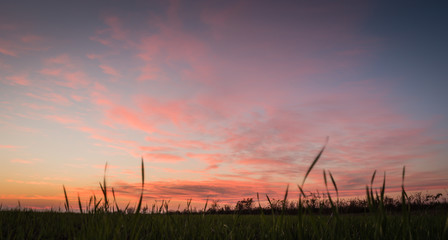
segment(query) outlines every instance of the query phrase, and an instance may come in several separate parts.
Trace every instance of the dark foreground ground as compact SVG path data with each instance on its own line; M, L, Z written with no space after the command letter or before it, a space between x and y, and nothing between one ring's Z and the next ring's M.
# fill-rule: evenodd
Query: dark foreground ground
M305 214L301 215L252 215L230 214L225 215L197 214L135 214L113 213L91 213L87 214L50 212L40 212L9 210L11 211L0 211L0 239L7 239L448 239L446 227L447 223L447 211L438 212L403 214L376 214L372 213L328 215Z

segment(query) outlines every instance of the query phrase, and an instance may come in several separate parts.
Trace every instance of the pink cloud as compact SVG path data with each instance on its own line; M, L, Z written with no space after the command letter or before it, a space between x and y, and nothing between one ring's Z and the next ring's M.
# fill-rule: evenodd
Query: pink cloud
M5 78L9 81L8 83L12 85L16 85L27 86L31 85L31 83L28 78L27 76L23 75L17 75L13 76L9 76Z
M95 91L102 92L108 92L107 87L104 85L98 82L95 82L93 88Z
M18 26L17 24L5 23L1 23L0 26L0 30L6 30L8 31L15 30L19 27Z
M0 53L1 53L5 55L16 57L17 55L18 54L14 51L6 48L0 47Z
M185 121L188 116L184 113L187 107L185 103L186 102L178 101L161 102L154 99L146 98L141 101L141 107L146 113L151 115L157 118L161 118L164 120L168 120L175 124L181 123L179 122Z
M208 153L203 154L191 153L187 153L186 156L188 156L190 158L198 159L208 164L207 170L208 169L215 169L219 167L219 164L223 163L225 158L226 157L221 154L206 154Z
M44 93L39 95L32 93L26 93L25 95L29 97L30 97L41 100L51 102L62 105L70 105L71 103L71 101L67 98L59 94L55 93Z
M76 89L88 86L90 83L90 82L87 77L83 72L78 71L76 72L68 72L64 73L63 78L64 81L58 81L57 84L67 87Z
M118 40L122 40L126 38L128 35L128 33L123 26L122 22L118 17L114 16L107 16L104 20L105 23L110 27L109 29L111 33L111 37Z
M56 109L52 106L41 105L33 103L23 103L22 105L30 108L36 110L53 110Z
M289 163L273 159L264 159L254 158L251 158L247 159L242 159L237 161L238 164L247 165L254 165L258 166L262 165L273 166L284 165L289 166L293 165Z
M328 169L346 168L355 171L357 167L352 162L363 162L370 167L366 175L378 166L394 169L406 161L417 158L427 158L433 155L421 154L422 149L418 147L424 142L432 142L431 138L421 138L423 129L412 129L413 123L405 120L402 116L392 113L390 109L382 107L381 103L364 93L365 89L345 89L344 91L352 91L352 96L333 88L334 94L326 93L327 97L317 101L312 100L298 111L287 110L273 106L267 106L255 113L234 111L225 112L226 118L221 119L217 118L213 125L207 126L211 118L206 114L193 110L203 108L207 112L214 112L213 105L197 105L196 99L185 101L161 101L153 99L136 100L142 103L137 105L141 109L135 110L120 106L120 110L115 113L117 119L111 118L114 122L145 132L149 123L155 130L168 120L184 130L190 127L195 130L202 129L193 127L199 125L207 130L201 133L211 134L216 141L196 141L180 136L149 137L145 139L153 144L188 150L195 147L202 149L215 145L221 149L226 149L225 158L214 163L212 159L207 163L207 156L192 155L188 156L206 162L211 170L219 165L233 164L235 176L252 176L246 179L257 179L272 180L276 177L285 181L298 178L300 172L304 172L315 155L315 150L320 147L326 135L330 135L331 139L330 147L325 153L325 158L318 163ZM350 178L345 181L342 177L339 183L341 187L348 187L346 194L354 194L357 190L350 186ZM358 134L364 135L365 142L358 142L358 146L354 146L349 137ZM322 178L320 171L315 175L310 175L310 187ZM146 111L145 117L136 120L137 112ZM232 105L237 104L224 96L221 101L227 100L226 104ZM241 170L253 165L258 165L258 170ZM401 127L392 126L395 121L401 122ZM352 116L358 116L357 121L350 121ZM383 152L377 155L367 154L370 152ZM363 106L349 104L353 101ZM147 151L158 150L154 148L148 148ZM173 150L165 153L173 155ZM400 150L409 154L399 154ZM344 109L336 108L343 104ZM193 121L189 115L194 114ZM112 108L106 113L111 114ZM154 156L145 155L145 158ZM372 162L376 165L367 164Z
M104 29L98 30L95 35L90 37L90 40L99 42L103 45L108 46L113 46L117 41L128 45L133 43L128 39L129 34L129 30L124 27L121 19L116 16L109 16L111 15L103 17L104 23L109 27Z
M117 77L120 75L116 69L111 67L112 66L104 65L99 65L99 66L103 71L106 74L111 75Z
M108 134L108 133L99 129L96 129L84 126L83 126L76 128L80 131L84 132L89 133L91 138L103 141L103 142L112 143L117 142L117 140L107 136L104 136Z
M175 150L174 148L162 146L140 146L139 149L143 151L151 152L160 151L171 151Z
M6 61L4 59L0 59L0 68L4 70L9 70L13 67L9 64L5 63Z
M111 41L108 40L100 37L98 36L93 36L89 38L90 40L98 42L102 44L103 45L108 46L112 46L112 45ZM101 33L100 31L99 33Z
M92 134L90 137L94 139L100 140L104 142L115 142L115 140L111 138L101 135ZM107 145L110 147L111 147L111 145Z
M146 64L145 66L141 68L141 73L138 77L137 79L138 81L155 80L159 80L163 78L161 75L162 72L161 71L158 67L154 66L156 64Z
M135 157L139 157L140 155L136 153L137 145L135 142L122 140L118 137L114 133L104 129L87 127L85 126L76 127L76 129L82 132L88 133L90 138L100 141L107 144L97 144L97 146L102 146L107 147L111 149L115 149ZM116 151L112 154L118 154Z
M44 181L25 181L10 179L5 180L8 182L21 184L34 185L57 185L54 183L52 183Z
M157 153L145 153L143 156L144 160L150 162L156 162L173 163L181 161L184 161L185 159L179 156L173 154Z
M14 159L9 162L15 163L28 164L32 164L33 162L28 160L18 159Z
M46 119L57 122L61 124L67 125L76 124L80 123L81 121L78 119L72 118L74 117L64 116L52 115L49 115L45 116Z
M205 43L195 36L176 28L175 26L160 25L160 34L142 38L138 48L140 49L140 54L137 55L145 62L144 66L141 70L141 74L137 79L141 81L146 80L164 79L165 77L161 69L163 64L182 63L188 63L190 69L185 69L183 73L196 81L209 81L209 78L214 78L211 63L209 57L208 57L210 53Z
M268 193L271 197L276 194L277 187L279 191L284 191L285 185L284 183L268 183L268 184L257 181L243 181L221 180L198 181L178 180L172 180L170 181L152 181L150 186L145 189L145 200L152 199L170 199L173 201L184 201L191 198L196 201L205 201L205 198L212 199L218 199L225 203L235 203L242 198L249 197L256 198L256 192L264 193ZM140 185L138 183L134 184L120 181L113 184L116 185L116 192L126 195L134 195L138 198L139 189Z
M115 106L107 112L107 114L108 118L118 123L123 125L150 133L157 131L155 127L151 124L148 122L144 120L143 115L138 115L131 110L121 106Z
M202 21L207 24L213 26L212 28L213 34L215 38L219 39L223 38L223 29L228 28L231 21L246 10L243 9L247 7L251 4L246 1L241 1L236 3L231 3L227 6L223 8L213 10L209 8L203 10L200 16Z
M62 69L49 68L45 68L41 70L40 73L44 75L53 76L59 76L61 74L62 70Z
M167 138L169 139L158 137L160 138L155 138L147 136L145 140L152 143L160 144L169 146L174 149L184 148L185 149L199 149L206 150L215 149L218 147L213 144L213 143L209 142L196 140L186 139L180 139Z
M21 36L21 41L25 43L32 43L41 41L44 39L40 36L34 35L26 35L22 37Z
M17 199L26 199L26 200L30 199L49 200L63 200L64 197L61 195L56 196L52 196L38 195L40 194L35 195L17 194L2 194L1 196L0 194L0 199L12 199L15 201L17 201ZM6 181L11 182L15 182L22 183L23 181L9 179Z
M19 57L34 52L39 52L44 51L48 49L48 47L44 45L38 36L34 35L29 35L19 36L22 35L15 32L20 29L16 26L12 28L6 28L2 30L4 37L0 39L0 54L1 54L13 57Z
M87 54L87 56L86 54L87 58L92 59L100 59L103 57L101 55L97 54Z
M22 148L22 146L8 145L0 145L0 149L13 149Z
M83 101L85 98L84 96L76 95L71 95L71 98L76 101L79 102Z
M92 91L90 94L91 101L96 105L101 106L109 106L113 104L110 98L106 96L102 93L98 91Z
M85 126L80 126L75 128L82 132L88 133L90 138L101 141L106 144L95 144L95 145L109 148L115 150L120 150L118 151L108 151L112 155L116 155L118 154L131 156L136 157L142 157L138 150L138 146L137 142L120 139L121 134L117 134L109 130L98 128L93 128Z
M55 64L68 66L72 66L72 61L68 55L66 54L62 54L64 55L59 55L59 56L47 59L44 61L48 64Z
M107 167L107 169L119 169L120 167L121 166L113 165L108 164ZM93 165L92 167L96 169L105 169L105 166L103 165Z

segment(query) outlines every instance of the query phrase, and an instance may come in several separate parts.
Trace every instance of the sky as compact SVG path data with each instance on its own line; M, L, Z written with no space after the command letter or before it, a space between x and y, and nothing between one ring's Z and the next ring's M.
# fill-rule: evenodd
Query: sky
M373 173L377 169L376 187L380 186L386 173L386 193L391 194L400 190L402 169L406 166L405 188L409 191L448 193L448 94L448 60L447 6L439 2L389 1L174 1L1 1L0 9L0 203L6 207L21 206L38 209L63 207L63 184L72 202L79 195L84 203L93 194L101 195L98 182L102 180L107 162L106 181L115 191L120 205L137 202L141 185L141 158L145 165L145 205L169 199L176 206L192 199L193 203L202 204L206 199L219 200L221 204L233 204L244 198L256 198L257 192L279 200L290 183L291 199L298 198L298 187L311 163L329 138L323 154L306 181L305 191L324 191L322 171L332 171L342 197L362 197Z

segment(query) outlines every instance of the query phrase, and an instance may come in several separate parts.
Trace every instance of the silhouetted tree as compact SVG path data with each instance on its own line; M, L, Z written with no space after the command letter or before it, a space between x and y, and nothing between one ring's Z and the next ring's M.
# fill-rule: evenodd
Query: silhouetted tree
M250 211L252 208L253 202L253 198L248 198L237 202L236 207L235 205L235 210L240 212L245 211Z

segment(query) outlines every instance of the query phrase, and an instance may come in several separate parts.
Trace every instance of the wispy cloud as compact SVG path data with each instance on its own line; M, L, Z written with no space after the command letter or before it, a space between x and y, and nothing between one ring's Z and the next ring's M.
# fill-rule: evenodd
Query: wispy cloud
M9 149L13 150L15 149L22 148L22 146L10 145L0 145L0 149Z
M76 124L81 123L81 120L69 116L53 115L48 115L44 117L47 119L58 123L66 125L69 124Z
M13 76L8 76L5 78L8 82L7 83L12 85L16 85L27 86L31 85L31 83L27 76L25 75L17 75Z
M40 95L35 94L33 93L29 92L24 94L27 96L36 99L44 101L51 102L58 105L70 105L72 104L70 100L66 97L60 94L56 93L48 92L50 93L43 93Z
M14 159L9 162L15 163L26 164L31 164L34 162L32 161L21 159Z
M110 66L106 65L99 65L99 66L103 71L106 74L117 77L120 75L116 69Z
M166 163L183 161L185 160L183 157L172 154L160 153L145 153L144 156L145 160L151 162L162 162Z

